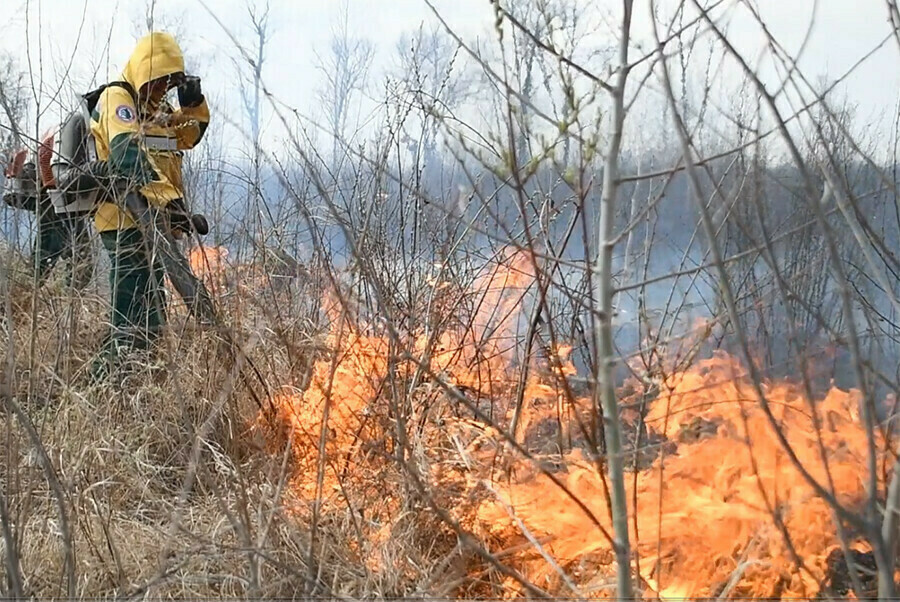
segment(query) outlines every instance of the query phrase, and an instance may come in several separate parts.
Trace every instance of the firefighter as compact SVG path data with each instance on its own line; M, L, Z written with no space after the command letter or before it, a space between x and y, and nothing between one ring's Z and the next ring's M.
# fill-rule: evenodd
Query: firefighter
M174 231L191 232L193 226L185 206L182 176L182 153L200 143L209 122L209 111L199 78L186 74L182 52L175 39L168 33L152 32L139 41L121 74L120 85L109 85L103 91L91 117L91 133L95 139L98 160L105 163L111 177L127 182L131 190L141 195L151 212L164 212ZM94 217L95 226L111 260L110 279L112 313L110 329L101 345L101 352L91 370L96 379L108 375L111 367L133 351L152 351L165 323L165 300L163 294L163 270L150 247L153 238L140 228L138 220L116 198L105 198L97 207ZM167 93L176 88L179 106L176 110L166 99Z
M22 150L14 154L5 172L7 181L3 196L4 203L12 207L34 212L36 216L36 231L33 243L31 262L37 273L39 285L43 284L55 266L62 260L69 260L70 266L66 274L66 284L79 291L87 286L93 274L93 256L89 231L84 216L77 215L73 216L57 213L50 199L47 189L41 184L34 162L26 160L27 150Z

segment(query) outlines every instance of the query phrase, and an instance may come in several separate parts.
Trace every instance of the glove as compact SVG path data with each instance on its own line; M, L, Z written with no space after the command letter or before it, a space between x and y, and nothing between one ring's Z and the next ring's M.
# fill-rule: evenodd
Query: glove
M168 216L169 226L173 233L178 237L185 233L190 233L193 228L189 213L184 203L183 199L178 198L170 201L166 207Z
M202 91L200 78L196 76L185 76L184 80L177 88L179 104L182 107L192 108L200 105L205 100Z
M175 199L167 205L169 220L169 226L176 238L180 238L183 234L195 232L202 236L208 234L209 230L209 226L205 216L198 214L190 214L185 205L183 199Z
M207 219L203 215L199 214L195 214L191 216L191 221L195 231L200 235L204 236L209 233L209 227Z

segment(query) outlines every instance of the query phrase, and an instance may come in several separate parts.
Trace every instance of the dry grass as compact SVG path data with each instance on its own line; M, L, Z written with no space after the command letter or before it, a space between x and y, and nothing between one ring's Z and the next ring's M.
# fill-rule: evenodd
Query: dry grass
M6 349L16 349L13 397L25 409L39 434L64 492L75 562L78 596L109 596L144 591L154 596L232 596L250 593L249 558L246 533L273 562L261 564L258 594L291 596L302 591L304 581L288 577L291 571L305 573L303 529L286 515L274 493L281 469L280 459L263 452L247 432L257 412L243 385L228 391L228 368L219 361L219 343L213 333L183 329L184 316L174 315L165 344L165 357L170 361L166 375L139 370L116 385L89 385L85 372L98 343L106 316L105 303L96 290L76 299L55 280L42 290L37 302L34 346L36 373L29 374L33 297L27 279L19 276L11 288L13 337ZM5 454L0 457L0 475L18 533L21 568L27 593L42 597L66 595L63 547L56 503L37 452L16 417L8 412L3 417L6 434ZM202 441L196 481L183 508L178 508L196 435L221 401L226 407ZM285 364L270 341L261 341L254 354L264 357L269 378ZM174 517L181 523L173 532Z
M5 374L6 390L29 418L53 467L49 474L21 421L8 406L2 416L6 452L0 456L0 478L14 524L25 593L39 597L274 597L292 598L312 594L355 599L420 594L449 595L479 586L485 570L473 570L471 553L462 551L453 532L410 490L401 467L376 446L366 450L365 468L344 481L345 490L324 492L312 538L311 523L314 501L297 493L296 479L315 480L315 475L297 475L306 464L278 424L264 421L254 398L270 402L270 396L307 387L314 359L322 356L322 327L310 311L321 281L295 282L287 287L235 286L219 295L229 322L243 341L253 343L247 354L265 382L246 369L247 379L230 380L232 370L218 335L192 326L178 307L173 310L164 344L165 371L140 369L113 384L91 385L86 372L100 341L108 310L104 294L105 269L98 268L99 284L79 297L64 287L59 273L35 296L26 270L18 263L10 280L11 314L3 316L5 334L12 330L3 360L14 350L14 379ZM50 484L56 479L62 489L74 562L75 591L67 591L65 552L58 501ZM414 453L424 462L426 441L418 441ZM34 363L28 356L34 332ZM192 463L192 452L199 451L199 463Z

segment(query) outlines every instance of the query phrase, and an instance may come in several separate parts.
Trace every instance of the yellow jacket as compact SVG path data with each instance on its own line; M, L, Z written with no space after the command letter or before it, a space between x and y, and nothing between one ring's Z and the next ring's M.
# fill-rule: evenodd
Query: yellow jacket
M91 117L91 131L96 142L98 159L107 161L111 173L131 181L152 206L163 207L174 199L184 197L182 174L182 151L193 148L201 140L209 122L209 110L205 98L199 106L174 109L164 101L160 107L138 106L129 91L119 86L109 86L102 93ZM180 47L170 34L154 32L139 40L120 78L130 84L138 94L143 86L154 79L184 72L184 61ZM130 214L113 202L102 202L94 215L97 231L134 228L136 224Z

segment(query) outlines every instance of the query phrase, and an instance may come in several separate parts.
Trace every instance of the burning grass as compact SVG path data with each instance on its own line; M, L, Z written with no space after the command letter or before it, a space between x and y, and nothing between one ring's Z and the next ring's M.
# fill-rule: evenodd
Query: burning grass
M553 364L532 371L525 388L521 436L528 449L545 451L527 456L501 434L511 422L517 382L503 334L510 334L523 281L494 273L483 282L515 282L485 307L502 309L485 322L476 316L474 330L444 331L439 350L424 365L399 361L396 346L421 349L421 337L401 343L386 336L364 336L344 320L332 331L334 354L316 364L312 385L305 392L279 397L280 415L292 434L297 467L290 491L302 501L320 499L324 508L364 509L369 522L359 527L369 555L377 555L395 518L404 515L402 477L392 463L426 481L428 489L415 492L449 511L455 522L535 584L553 593L611 595L612 557L608 496L588 425L592 424L589 399L573 396L562 380L575 373L561 347ZM780 429L800 465L847 509L858 510L865 497L866 434L860 422L858 393L833 389L814 403L807 402L798 384L767 382L761 388L773 415L767 416L739 361L725 354L717 354L683 371L671 374L661 384L645 415L649 441L655 441L655 460L629 478L636 571L641 575L645 591L664 599L724 595L777 598L810 597L825 591L832 576L829 567L839 543L833 512L785 452L774 427ZM493 575L498 581L484 591L472 588L475 580L462 583L454 595L523 591L513 578ZM357 481L363 475L377 475L379 486L368 490ZM510 272L526 273L522 258L514 258ZM862 553L866 545L850 531L850 543ZM404 409L390 395L402 384ZM460 416L460 405L474 413L470 419ZM459 391L465 391L471 405L459 402Z
M438 319L402 333L364 324L333 296L324 297L325 330L316 330L314 319L274 322L271 306L237 287L227 256L217 253L206 276L217 278L230 320L256 343L247 352L269 387L275 415L256 406L248 388L265 398L260 382L231 381L212 333L189 330L176 310L167 343L168 370L161 375L139 372L117 387L89 387L81 376L101 327L102 305L96 297L42 299L37 306L35 379L25 353L16 354L16 380L6 384L31 418L54 469L50 477L20 421L6 414L7 440L0 476L20 537L20 561L27 591L40 596L65 595L65 568L58 503L49 482L55 478L64 494L78 595L103 596L142 593L165 597L250 595L293 597L312 593L353 598L380 596L517 596L525 590L498 562L554 595L612 596L613 571L607 498L588 399L581 394L567 344L546 345L523 381L516 345L523 293L533 278L528 257L511 254L461 287L433 281ZM832 512L787 457L738 360L719 353L659 381L646 409L638 468L628 476L636 570L646 595L665 599L719 595L787 598L817 595L836 573L837 530ZM866 449L856 393L833 389L812 407L795 384L769 381L762 386L776 422L804 468L851 510L863 500ZM27 349L32 330L30 296L19 294L13 312L14 349ZM637 404L647 387L635 380L622 389L627 431L637 431ZM319 290L277 290L281 314L296 315ZM516 439L506 436L520 396L523 403ZM848 529L849 542L862 554L868 548Z

